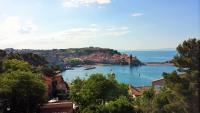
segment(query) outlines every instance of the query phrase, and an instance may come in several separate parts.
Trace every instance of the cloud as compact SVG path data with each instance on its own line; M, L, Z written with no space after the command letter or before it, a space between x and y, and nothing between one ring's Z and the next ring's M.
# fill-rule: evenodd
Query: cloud
M74 28L68 29L61 31L52 33L51 36L52 37L56 38L69 39L71 40L76 39L81 40L85 39L87 40L91 38L103 38L107 37L116 38L126 34L130 32L128 28L129 27L112 27L114 26L106 27L101 27L97 25L93 25L91 26L92 25L85 27Z
M8 17L1 23L0 24L0 34L10 35L13 34L17 35L18 34L30 33L38 30L38 29L37 25L32 22L31 20L23 21L18 17Z
M98 4L106 4L111 3L111 0L96 0Z
M145 14L143 13L132 13L131 16L138 17L139 16L143 16Z
M65 7L71 8L72 7L87 6L91 5L92 4L102 4L100 5L104 4L108 4L111 3L111 0L62 0L62 5Z
M30 20L23 21L18 17L9 17L0 23L0 48L11 48L9 47L16 48L27 48L42 49L61 48L78 47L89 46L89 43L92 43L92 40L101 39L114 38L118 38L128 34L130 31L128 27L124 26L102 26L94 24L88 25L89 26L71 28L65 29L59 31L51 32L39 31L42 29L38 29L39 26L34 23Z
M22 24L20 29L19 30L20 33L30 33L38 30L38 28L36 24L35 24L31 21L27 21L26 23Z
M10 17L8 17L4 19L3 18L1 22L0 20L0 48L9 47L13 47L13 45L16 45L19 44L17 43L26 39L30 39L31 37L35 37L36 32L37 34L38 28L36 24L35 24L30 20L23 21L23 20L18 17L14 16ZM20 45L24 45L27 43L23 43Z

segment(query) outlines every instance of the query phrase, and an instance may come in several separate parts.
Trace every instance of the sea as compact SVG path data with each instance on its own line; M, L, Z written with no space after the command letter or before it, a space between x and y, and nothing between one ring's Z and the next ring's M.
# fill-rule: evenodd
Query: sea
M171 65L165 65L161 64L163 65L147 65L136 67L125 66L119 65L98 65L94 66L97 68L89 70L83 70L86 68L82 67L78 67L73 69L75 70L67 70L61 73L64 79L65 80L70 83L71 82L76 78L79 77L83 79L87 79L91 74L99 73L103 73L105 75L110 73L114 73L117 80L119 82L132 85L137 87L140 86L148 86L152 84L152 81L162 78L163 71L164 72L171 72L177 70L177 69L175 66ZM157 51L121 51L119 52L124 53L135 56L140 60L143 62L162 62L171 60L176 54L176 51L174 50L167 51L167 50L161 50Z

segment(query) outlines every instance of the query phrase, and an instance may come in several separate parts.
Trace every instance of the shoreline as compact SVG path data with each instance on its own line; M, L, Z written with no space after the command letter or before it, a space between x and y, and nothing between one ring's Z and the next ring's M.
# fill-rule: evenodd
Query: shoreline
M151 65L153 66L156 65L169 65L174 66L174 64L172 63L158 62L141 62L145 65L133 66L130 67L138 67L148 65L152 66ZM98 64L85 65L81 65L72 67L70 68L75 68L89 66L117 66L115 65L120 66L131 66L129 65L114 64L110 64L96 63Z
M163 62L144 62L144 64L148 66L152 66L165 65L174 66L174 64L173 63Z

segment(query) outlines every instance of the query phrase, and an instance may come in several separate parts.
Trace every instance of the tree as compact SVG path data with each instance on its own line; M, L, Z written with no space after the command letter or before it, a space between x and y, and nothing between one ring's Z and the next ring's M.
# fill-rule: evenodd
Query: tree
M0 49L0 59L4 58L6 56L6 52L5 51Z
M128 93L128 87L127 85L118 83L113 77L115 77L111 75L105 76L102 74L92 74L87 80L83 80L79 78L75 79L72 83L70 94L71 99L76 102L79 107L79 112L91 112L98 113L100 108L103 109L108 102L113 101L120 97L120 96L124 96L128 98L131 96Z
M42 66L40 70L43 75L53 77L51 76L55 75L54 70L51 68L45 65L46 66Z
M10 72L19 70L20 71L32 71L31 66L27 63L29 62L22 61L15 59L11 59L13 60L5 60L3 66L5 67L5 71Z
M166 80L166 87L167 87L177 95L177 96L182 97L183 101L185 102L187 106L186 107L187 112L193 113L195 112L199 112L199 87L200 79L199 75L200 63L200 40L194 39L190 39L186 41L185 41L177 47L178 55L175 56L173 60L174 64L182 71L185 73L181 74L181 75L174 72L170 74L165 74L164 76Z
M195 39L190 39L186 41L185 41L177 47L177 50L178 54L174 57L173 61L175 65L176 66L182 70L186 69L187 70L198 70L199 72L200 66L200 40L198 40L194 38Z
M187 113L186 108L185 110L186 105L182 99L182 98L178 96L171 91L169 90L164 89L166 88L162 88L160 92L157 94L155 96L153 100L151 105L152 107L152 113Z
M4 71L3 70L3 61L6 55L6 52L2 50L0 50L0 72Z
M140 97L136 98L135 103L137 105L138 109L139 109L145 113L151 113L152 111L152 106L153 100L155 96L155 90L153 88L149 88L151 89L144 91Z
M200 66L199 62L200 58L200 40L194 39L190 39L186 41L185 41L177 47L177 50L178 54L174 57L173 62L179 69L182 73L181 74L176 72L169 73L165 73L163 74L165 81L164 90L161 90L154 100L154 109L155 113L163 112L164 113L174 112L189 113L198 113L199 111L199 86L200 81L199 72Z
M7 59L12 60L12 59L23 60L20 54L18 53L10 53L7 55Z
M127 96L120 96L120 97L115 100L116 101L111 101L106 104L105 107L104 112L102 113L136 113L136 110L135 110L132 102L130 100L132 99L125 97Z
M73 67L76 66L83 64L83 61L81 59L77 58L70 58L72 59L68 59L68 61L67 61L69 65Z
M13 59L14 60L9 60L5 61L4 66L5 64L5 70L4 72L0 74L0 100L7 100L8 106L4 106L7 107L9 106L12 113L35 113L40 105L45 101L45 86L41 78L41 75L37 73L33 73L31 66L26 62Z
M166 86L167 90L171 91L172 94L176 97L180 99L176 99L176 103L182 103L179 105L184 105L184 109L185 109L190 113L195 113L199 111L199 72L197 71L191 71L193 72L188 72L180 75L175 72L167 74L169 73L165 73L164 76L164 77L166 81L165 88ZM171 100L171 104L173 103Z
M26 53L28 54L21 54L22 59L30 64L34 66L42 66L48 63L45 58L36 54L30 53Z
M8 53L7 59L11 60L14 59L25 61L32 65L37 67L38 66L42 66L48 64L48 63L45 58L36 54L30 53L23 54L15 53L10 53L9 55Z
M78 77L78 78L75 79L72 83L70 89L71 89L70 92L70 96L71 100L75 101L77 103L75 104L82 105L80 104L84 103L81 98L82 98L80 93L83 85L84 85L85 80L83 80Z
M14 71L16 72L6 73L2 74L0 77L0 97L8 100L12 113L33 113L37 110L38 106L44 102L45 98L44 96L45 92L45 87L40 77L30 72Z

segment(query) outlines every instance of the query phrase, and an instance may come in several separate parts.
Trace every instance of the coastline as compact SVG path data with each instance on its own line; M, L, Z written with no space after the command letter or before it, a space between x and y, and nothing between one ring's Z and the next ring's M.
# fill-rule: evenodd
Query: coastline
M173 63L169 63L157 62L144 62L144 65L151 66L156 66L163 65L170 66L174 66L174 64Z
M127 65L106 65L98 64L96 65L92 65L96 67L95 69L87 70L83 70L86 68L82 67L78 67L73 69L75 70L67 70L63 72L63 70L61 73L65 80L69 81L73 81L76 77L85 78L87 78L86 74L87 75L89 75L97 73L102 73L106 75L107 74L112 72L116 74L116 78L119 82L129 84L131 84L135 86L140 86L151 85L152 81L156 80L162 77L162 73L165 72L171 72L177 69L172 65L167 65L169 64L163 65L165 64L158 65L160 64L154 65L145 65L137 67L131 67Z

